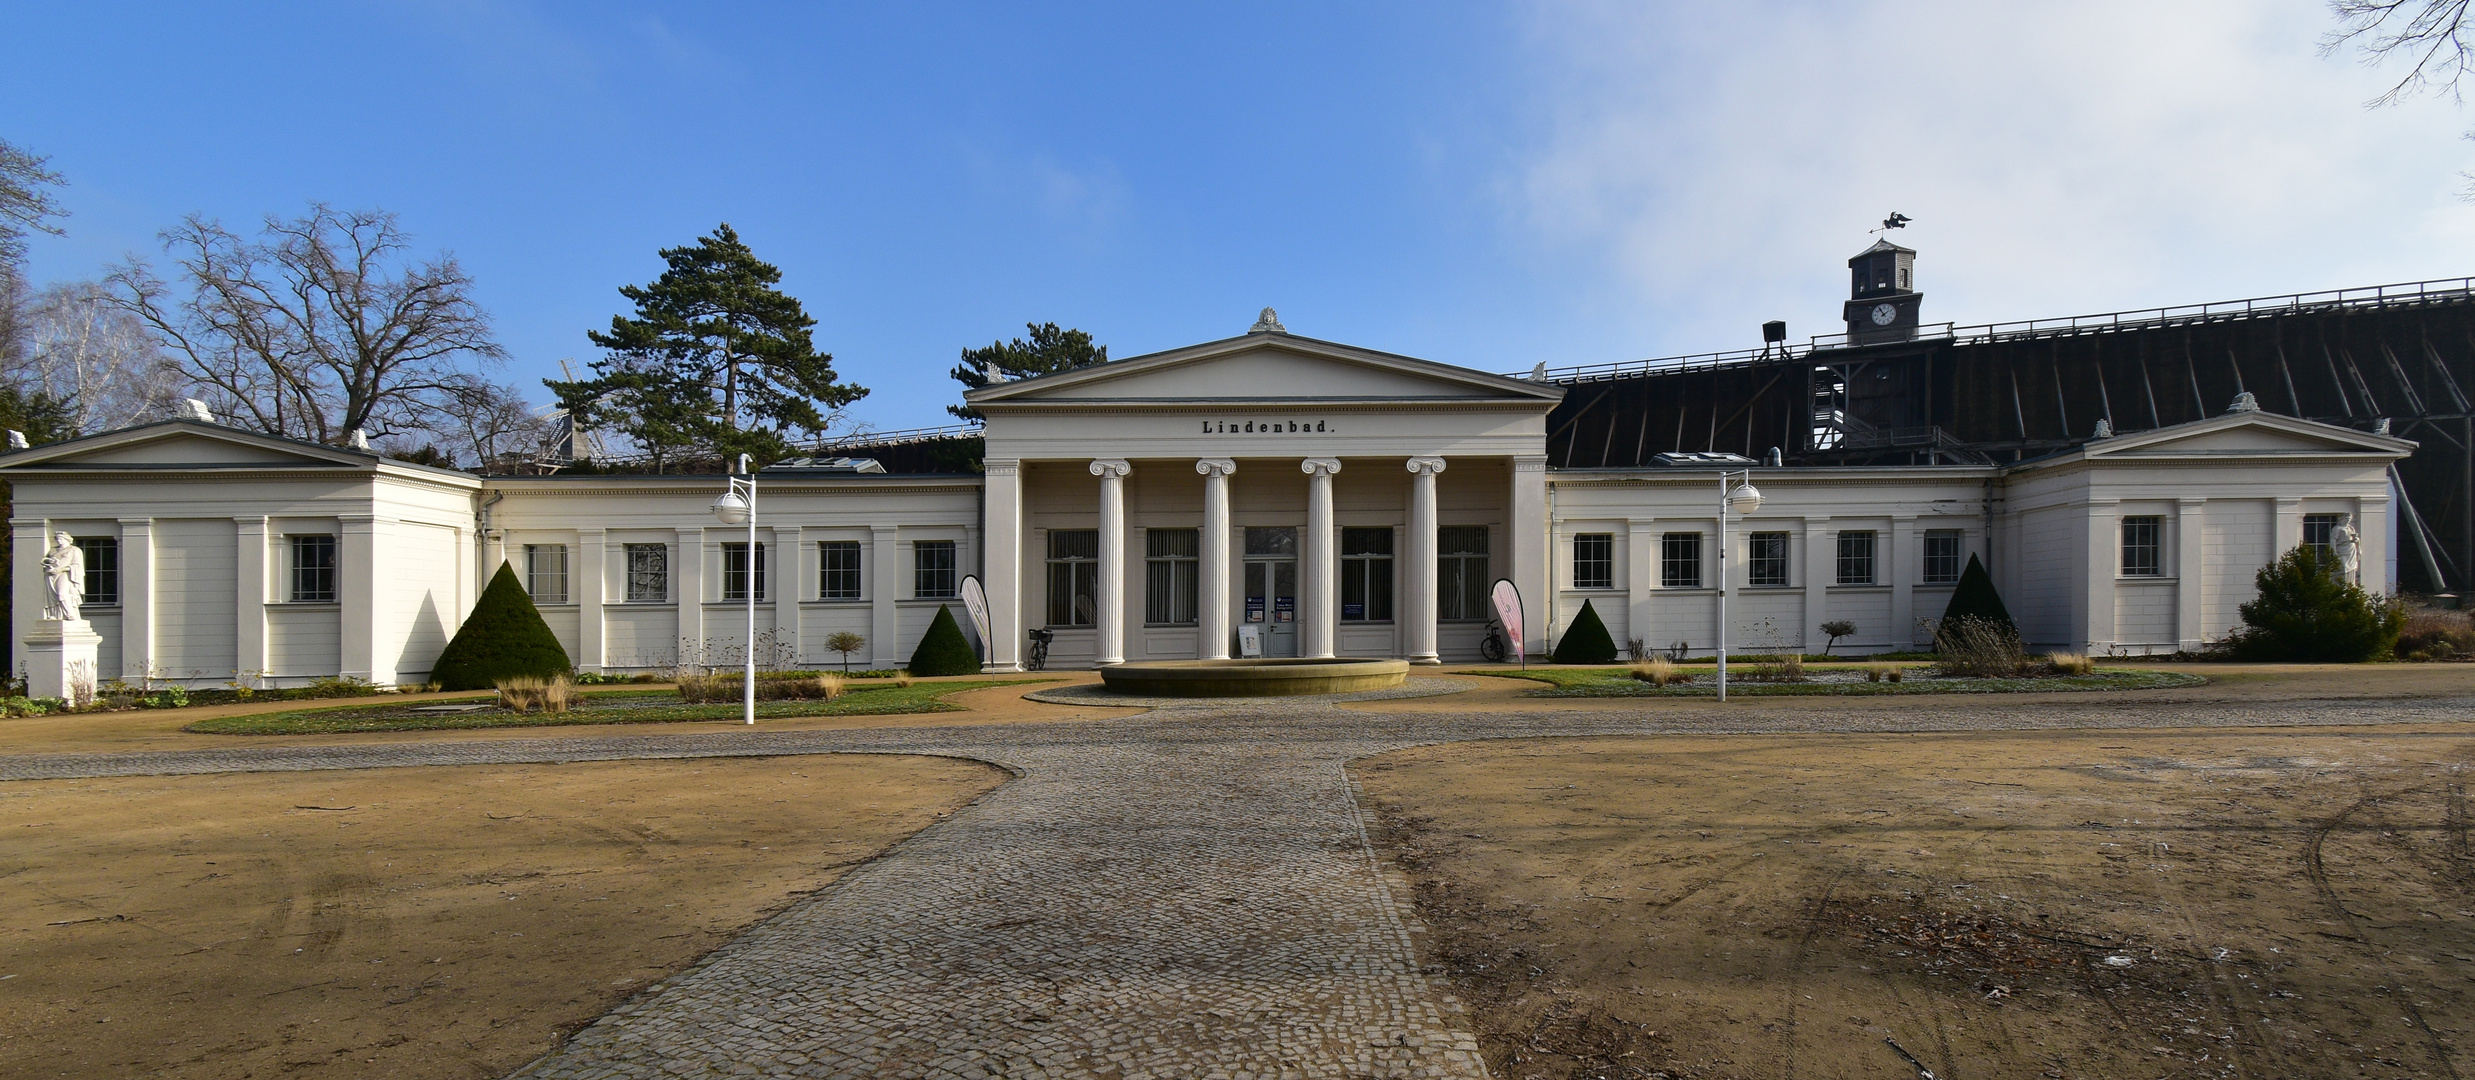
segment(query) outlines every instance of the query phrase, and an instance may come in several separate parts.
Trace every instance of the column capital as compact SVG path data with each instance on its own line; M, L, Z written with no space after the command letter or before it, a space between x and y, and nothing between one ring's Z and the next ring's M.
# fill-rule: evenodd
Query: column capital
M1547 455L1513 455L1512 460L1514 473L1544 473L1547 469L1548 459Z
M1130 462L1123 459L1093 459L1089 465L1089 470L1092 475L1108 478L1121 478L1132 472Z
M1232 459L1200 459L1195 462L1195 469L1199 475L1224 477L1234 474L1237 465Z
M1301 472L1311 476L1329 476L1340 472L1343 466L1339 460L1326 458L1309 458L1301 461Z
M1441 457L1411 457L1406 460L1407 471L1413 474L1439 474L1446 470L1446 460Z
M1020 467L1020 459L984 459L983 464L983 474L1007 476L1018 475Z

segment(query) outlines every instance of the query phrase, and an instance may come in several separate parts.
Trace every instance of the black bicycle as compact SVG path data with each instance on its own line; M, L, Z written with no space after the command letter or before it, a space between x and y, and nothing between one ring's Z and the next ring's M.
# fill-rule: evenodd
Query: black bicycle
M1483 658L1489 662L1503 662L1509 655L1509 646L1500 621L1490 620L1486 634L1480 644L1480 650Z
M1025 661L1025 669L1031 671L1039 671L1044 669L1050 645L1054 636L1052 631L1045 628L1033 628L1028 631L1030 642L1029 651Z

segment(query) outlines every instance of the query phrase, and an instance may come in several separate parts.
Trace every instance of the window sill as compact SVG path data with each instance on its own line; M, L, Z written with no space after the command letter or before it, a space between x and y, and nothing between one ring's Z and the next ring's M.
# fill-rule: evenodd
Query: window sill
M1146 623L1141 625L1147 630L1157 629L1162 630L1191 630L1197 627L1199 623L1191 622L1182 623Z
M333 601L270 601L267 607L288 610L341 610L341 602Z
M666 600L627 600L612 603L606 606L615 607L642 608L652 608L673 607L677 606L674 602Z
M872 603L868 598L860 597L830 598L808 599L797 601L799 605L833 606L857 606L868 605Z
M1355 621L1343 620L1337 624L1341 629L1360 628L1389 628L1395 625L1394 621L1388 620L1359 620Z
M2115 580L2119 583L2128 584L2170 584L2179 582L2176 576L2160 575L2117 575Z
M918 596L896 600L898 604L928 604L933 603L944 604L959 603L962 598L958 596L944 596L928 597Z
M1888 591L1894 587L1890 585L1875 583L1865 584L1835 584L1825 587L1831 591L1848 591L1852 592L1873 591Z
M1566 587L1565 592L1602 594L1622 594L1625 590L1612 585L1596 586L1582 586L1577 585Z

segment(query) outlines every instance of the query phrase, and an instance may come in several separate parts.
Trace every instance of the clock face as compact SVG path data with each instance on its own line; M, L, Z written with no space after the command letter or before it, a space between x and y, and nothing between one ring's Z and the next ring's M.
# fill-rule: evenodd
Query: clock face
M1897 316L1897 310L1894 305L1887 303L1878 304L1871 310L1870 317L1872 322L1878 326L1888 326Z

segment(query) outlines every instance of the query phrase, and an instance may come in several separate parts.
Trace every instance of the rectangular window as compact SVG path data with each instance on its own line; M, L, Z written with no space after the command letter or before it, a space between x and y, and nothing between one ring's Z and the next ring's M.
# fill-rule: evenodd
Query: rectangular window
M2121 574L2125 576L2161 576L2163 572L2161 543L2163 519L2159 516L2126 516L2121 520L2122 540Z
M824 541L819 543L820 555L820 579L819 598L825 600L856 600L862 598L861 545L856 541Z
M749 545L743 541L722 543L722 600L744 602L750 599L750 582ZM753 573L755 599L761 601L768 598L766 586L766 545L760 542L755 545Z
M1702 553L1703 535L1698 532L1671 532L1663 534L1661 557L1661 583L1663 588L1700 588L1702 581Z
M1876 568L1877 534L1870 530L1852 530L1839 533L1837 539L1837 564L1836 583L1840 585L1873 585L1878 583Z
M1394 532L1390 527L1362 527L1341 529L1341 620L1345 622L1387 622L1392 620Z
M1091 626L1096 618L1097 530L1053 530L1048 535L1048 577L1046 625L1052 627Z
M74 542L84 555L85 571L82 606L114 606L120 603L118 555L118 539L113 537L75 537Z
M2303 515L2303 545L2312 549L2322 564L2334 566L2336 557L2332 543L2333 532L2346 516L2340 513L2316 513Z
M289 556L288 601L298 603L332 603L337 601L336 567L337 540L333 535L297 535L288 538Z
M1573 539L1573 589L1613 589L1612 534L1596 533L1576 534Z
M1748 548L1748 585L1754 587L1784 587L1790 585L1789 568L1789 534L1784 532L1755 532L1750 534Z
M1155 625L1191 625L1197 622L1199 530L1193 529L1148 529L1146 533L1146 622Z
M631 543L625 545L627 582L626 587L626 602L659 603L669 601L668 545L659 543Z
M1921 581L1928 584L1942 584L1955 583L1962 574L1964 533L1960 530L1928 530L1923 535Z
M959 583L957 542L952 540L922 540L915 542L915 581L914 596L918 598L951 598L957 596Z
M569 584L568 546L564 545L546 545L528 544L524 546L527 591L536 604L568 604Z
M1488 618L1488 591L1490 587L1488 547L1488 528L1484 526L1450 526L1437 529L1438 571L1438 619L1446 621L1478 621Z

